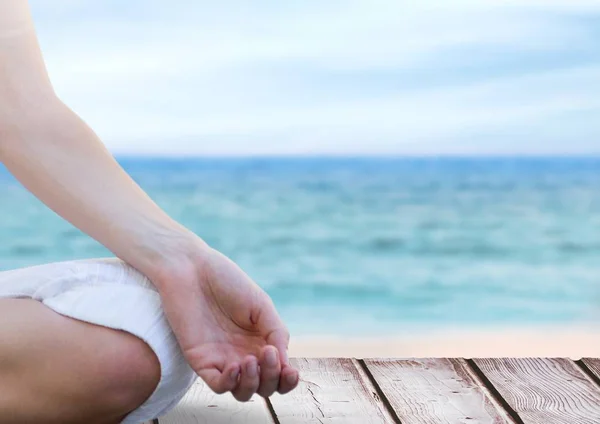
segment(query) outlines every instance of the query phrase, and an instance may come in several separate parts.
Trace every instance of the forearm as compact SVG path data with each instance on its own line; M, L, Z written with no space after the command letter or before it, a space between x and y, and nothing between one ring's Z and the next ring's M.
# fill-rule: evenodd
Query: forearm
M58 214L103 244L121 258L144 272L151 272L151 268L164 256L175 253L164 250L175 249L182 243L176 239L185 235L187 231L166 215L121 168L90 128L58 99L48 98L36 106L36 113L28 113L17 122L13 121L10 129L4 133L0 142L0 159L14 176L29 190Z
M0 160L23 185L54 211L80 229L99 241L119 257L150 277L167 260L177 257L177 250L185 251L192 239L195 244L203 242L166 215L121 168L91 129L73 112L58 99L49 80L28 8L26 0L0 0Z

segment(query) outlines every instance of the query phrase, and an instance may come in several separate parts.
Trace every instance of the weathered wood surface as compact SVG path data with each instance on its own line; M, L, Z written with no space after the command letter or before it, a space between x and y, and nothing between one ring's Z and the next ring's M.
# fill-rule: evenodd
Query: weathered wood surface
M244 403L238 402L231 394L217 395L208 388L199 378L177 407L165 416L159 418L159 424L274 424L264 399L256 395L248 402Z
M275 395L270 398L274 413L281 424L304 423L345 423L368 424L372 423L385 424L394 422L369 379L358 362L351 359L291 359L292 363L300 370L301 382L296 390L284 396Z
M596 382L600 382L600 359L587 358L583 358L582 361L592 373L596 378Z
M175 409L158 420L159 424L242 424L351 423L456 424L486 423L501 424L600 424L600 359L585 359L578 363L565 359L528 358L514 359L475 359L471 361L460 359L369 359L364 361L366 372L359 360L333 359L293 359L294 365L300 369L301 381L298 389L284 396L274 395L267 402L257 396L249 403L239 403L230 395L216 395L199 380Z
M475 363L481 370L512 409L517 413L525 424L600 424L600 390L584 372L572 361L568 359L526 358L503 359L474 359Z
M495 400L463 359L423 359L395 360L367 359L365 363L400 420L404 424L438 424L479 423L496 424L515 423L511 418Z

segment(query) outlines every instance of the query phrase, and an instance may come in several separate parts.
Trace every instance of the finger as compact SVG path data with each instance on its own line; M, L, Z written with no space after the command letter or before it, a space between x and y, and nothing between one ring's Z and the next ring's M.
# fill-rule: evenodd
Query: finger
M241 371L239 364L234 363L229 366L222 372L216 368L210 368L201 370L198 374L211 390L218 394L222 394L233 390L237 387L239 378Z
M289 364L288 349L290 336L289 332L279 317L271 301L269 302L271 306L264 309L264 311L259 322L260 326L260 330L265 337L268 344L276 347L279 353L282 366L278 390L279 393L287 393L297 387L299 380L299 374L297 370Z
M255 394L259 387L260 382L259 379L258 363L256 357L252 356L247 356L242 363L241 371L241 375L238 386L232 391L233 396L240 402L247 402Z
M281 366L279 354L276 348L272 346L266 346L262 351L259 363L260 367L260 385L258 390L258 394L266 398L272 395L278 389L281 370Z
M296 388L299 382L299 372L292 367L288 365L283 368L280 375L280 379L278 391L281 394L285 394L291 391Z

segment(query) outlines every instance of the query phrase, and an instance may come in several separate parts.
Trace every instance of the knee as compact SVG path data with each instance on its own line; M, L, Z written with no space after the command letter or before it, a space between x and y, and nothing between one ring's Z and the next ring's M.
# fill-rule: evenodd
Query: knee
M138 338L129 334L125 334L118 346L114 346L106 356L102 368L99 372L100 376L98 380L97 392L103 396L109 409L121 411L127 413L137 408L149 398L156 388L160 380L160 364L155 354L147 344Z
M159 383L161 373L159 361L150 347L140 339L128 333L71 319L55 313L36 301L8 300L0 305L6 320L0 320L0 423L5 416L18 417L10 422L38 422L44 417L43 421L52 423L113 422L136 409L148 399Z

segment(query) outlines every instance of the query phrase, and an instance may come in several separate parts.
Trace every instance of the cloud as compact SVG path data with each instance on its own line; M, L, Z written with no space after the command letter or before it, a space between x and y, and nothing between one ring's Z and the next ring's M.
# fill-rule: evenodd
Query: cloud
M392 0L283 3L260 1L247 5L236 2L145 1L87 3L64 0L50 3L34 0L32 7L51 77L61 97L86 119L114 152L185 154L402 153L520 151L545 152L598 152L600 125L597 119L581 119L599 112L600 48L596 41L600 33L600 1L512 0L432 2L428 1L397 2ZM564 128L570 128L581 137L570 141Z

